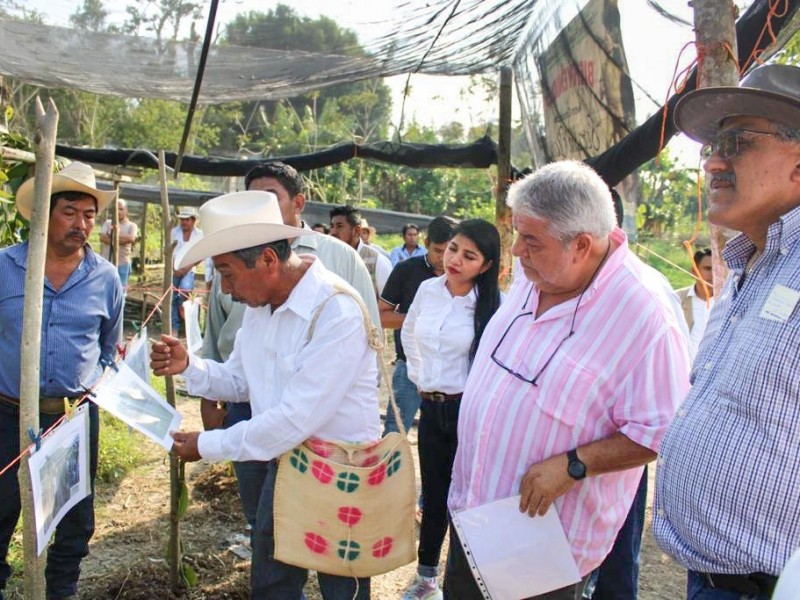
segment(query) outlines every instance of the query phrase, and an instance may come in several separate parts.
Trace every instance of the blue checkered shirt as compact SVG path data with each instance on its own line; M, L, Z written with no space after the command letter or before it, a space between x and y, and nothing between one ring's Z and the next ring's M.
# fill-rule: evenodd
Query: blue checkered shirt
M742 234L728 244L723 254L731 273L713 310L692 371L692 387L662 442L657 470L654 530L659 545L688 569L704 572L737 574L756 572L779 574L795 548L800 547L800 301L795 304L785 321L766 319L761 311L778 284L800 292L800 208L794 209L769 227L765 249L745 278L744 268L756 247Z

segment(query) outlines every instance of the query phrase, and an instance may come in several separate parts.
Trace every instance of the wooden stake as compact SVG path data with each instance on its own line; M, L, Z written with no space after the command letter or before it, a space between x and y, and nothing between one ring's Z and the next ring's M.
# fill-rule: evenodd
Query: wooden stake
M31 443L27 430L39 431L40 364L43 299L49 218L50 193L54 163L58 118L58 111L51 98L48 102L47 113L37 95L36 102L36 128L34 136L36 163L36 170L34 183L35 197L31 216L29 242L25 283L21 351L20 408L20 449L27 448ZM44 564L46 560L46 550L41 556L37 556L33 499L28 468L28 454L20 462L18 473L23 522L24 585L24 598L31 600L45 599Z
M168 557L170 569L170 586L173 593L177 593L182 588L181 570L182 564L179 519L179 505L181 492L183 485L183 480L178 457L170 451L170 532L168 552ZM176 243L170 239L171 223L166 171L165 153L162 149L158 154L159 162L159 178L161 195L163 244L164 270L163 288L165 293L172 285L173 271L173 254ZM161 317L162 327L162 332L168 335L172 335L171 323L172 309L172 293L165 295ZM166 386L166 399L171 406L176 407L174 380L172 376L166 376L165 380Z
M495 192L495 214L496 226L500 234L502 252L500 269L501 279L500 284L503 289L507 288L511 281L513 260L511 253L511 247L513 243L513 231L511 210L506 204L506 199L511 177L511 131L512 109L512 86L513 76L511 67L505 66L500 68L500 90L497 181Z

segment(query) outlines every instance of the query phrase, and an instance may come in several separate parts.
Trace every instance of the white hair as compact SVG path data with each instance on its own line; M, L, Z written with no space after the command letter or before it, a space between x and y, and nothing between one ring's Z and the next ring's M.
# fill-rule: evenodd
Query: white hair
M127 203L124 199L120 198L117 199L117 204L118 208L120 207L127 208Z
M582 162L567 160L549 164L537 170L532 174L513 184L509 189L507 203L514 213L546 221L552 234L563 243L567 243L581 233L587 233L596 238L605 237L615 228L616 220L611 192L606 184L594 170Z

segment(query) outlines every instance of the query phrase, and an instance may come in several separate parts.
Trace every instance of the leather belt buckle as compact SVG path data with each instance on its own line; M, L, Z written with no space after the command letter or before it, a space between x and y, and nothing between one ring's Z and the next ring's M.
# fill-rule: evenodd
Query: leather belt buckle
M446 394L445 394L441 392L433 392L429 394L432 401L441 403L446 401Z

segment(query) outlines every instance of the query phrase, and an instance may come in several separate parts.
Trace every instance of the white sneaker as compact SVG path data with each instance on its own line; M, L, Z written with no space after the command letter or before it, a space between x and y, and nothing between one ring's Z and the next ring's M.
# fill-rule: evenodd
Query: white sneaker
M424 577L417 575L413 583L406 591L402 600L443 600L442 592L438 585L438 581L436 577Z

